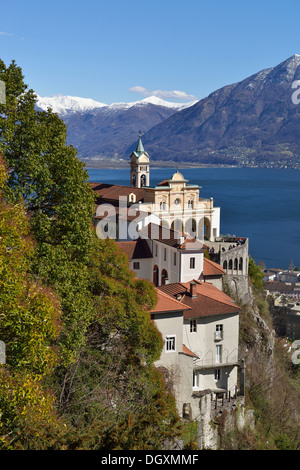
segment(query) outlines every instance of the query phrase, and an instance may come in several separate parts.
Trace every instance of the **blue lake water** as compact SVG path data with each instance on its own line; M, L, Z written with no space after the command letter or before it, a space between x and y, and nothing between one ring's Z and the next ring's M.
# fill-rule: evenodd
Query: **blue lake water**
M195 168L191 169L179 169L190 184L197 184L201 186L200 197L207 198L213 197L215 206L221 207L221 234L231 234L249 238L249 252L256 262L263 261L268 268L274 267L287 268L292 260L295 266L300 266L300 171L294 170L251 168ZM125 185L129 185L129 168L120 170L100 169L88 169L90 181ZM161 169L150 168L150 184L154 186L165 178L170 178L176 170L171 168Z

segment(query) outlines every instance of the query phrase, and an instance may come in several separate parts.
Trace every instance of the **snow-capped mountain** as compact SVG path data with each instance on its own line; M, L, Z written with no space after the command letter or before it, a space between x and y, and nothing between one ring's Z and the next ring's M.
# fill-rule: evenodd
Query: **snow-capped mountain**
M52 97L42 97L37 94L37 99L36 104L37 108L45 111L50 108L56 113L62 116L74 112L84 112L88 110L97 109L107 106L107 105L88 98L74 97L70 96L56 95Z
M170 108L176 110L180 110L191 106L197 102L198 101L194 101L186 103L179 103L169 102L161 99L155 96L151 96L142 100L133 102L123 103L115 103L109 106L110 108L114 109L119 108L128 109L133 106L143 106L148 104L152 104L156 106L158 106Z
M105 157L111 158L117 155L122 158L128 157L126 151L128 146L137 140L139 131L145 132L175 113L193 105L195 102L185 103L174 103L162 100L155 96L151 96L139 101L124 103L115 103L108 105L91 99L68 96L57 95L52 97L43 97L37 96L36 108L40 110L47 110L49 107L63 119L67 127L68 137L68 143L76 147L80 158Z
M39 98L37 104L44 110L50 105L62 118L66 124L68 133L68 143L76 146L80 158L118 157L126 159L136 144L140 130L143 134L143 143L152 160L224 164L233 164L247 162L261 163L300 159L300 142L299 138L300 124L300 55L296 54L274 67L266 68L239 82L227 85L215 91L205 98L193 103L171 103L152 96L139 101L128 103L116 103L109 105L82 98L66 97Z
M53 111L61 116L73 113L83 113L104 108L108 111L115 111L120 109L125 110L135 106L143 106L148 104L152 104L156 106L160 106L176 110L184 109L196 103L196 101L187 103L176 103L163 100L155 96L151 96L139 101L115 103L108 105L104 103L93 100L94 99L60 95L55 95L51 97L42 97L37 95L36 107L42 110L46 110L50 107Z

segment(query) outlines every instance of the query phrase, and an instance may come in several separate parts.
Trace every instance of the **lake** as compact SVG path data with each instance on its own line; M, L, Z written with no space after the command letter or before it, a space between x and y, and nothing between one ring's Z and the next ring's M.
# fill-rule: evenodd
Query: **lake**
M221 231L223 235L230 234L249 238L249 253L256 262L263 261L268 268L275 267L287 269L292 259L295 266L300 266L300 171L283 169L245 168L204 168L182 169L178 169L190 183L201 186L200 197L205 198L213 197L215 206L221 207ZM126 185L130 184L129 178L130 172L128 165L128 169L88 169L90 181ZM170 178L177 169L165 168L150 168L150 184L153 186L166 178Z

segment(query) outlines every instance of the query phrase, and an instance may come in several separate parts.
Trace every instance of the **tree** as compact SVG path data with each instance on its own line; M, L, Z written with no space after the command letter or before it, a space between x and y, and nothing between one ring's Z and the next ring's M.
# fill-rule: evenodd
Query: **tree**
M148 282L135 279L124 255L119 252L113 240L98 240L92 225L94 210L94 195L88 183L88 175L74 148L66 145L66 126L52 111L41 112L35 111L35 95L24 83L21 69L13 62L7 67L0 61L0 79L6 83L6 104L0 106L0 149L9 167L9 176L5 188L5 197L13 204L23 204L28 216L29 229L35 241L27 270L36 285L48 286L59 301L61 311L59 336L53 339L57 354L56 368L47 377L47 382L55 391L55 405L68 428L68 441L62 440L60 445L69 448L104 448L111 445L115 448L153 448L178 433L178 416L173 398L167 392L159 374L152 363L159 358L162 346L161 336L150 319L149 311L156 303L154 287ZM17 307L15 318L19 318L20 311Z
M87 295L88 275L86 267L93 241L93 234L90 226L94 209L94 197L88 183L88 175L82 163L76 157L76 149L66 145L66 129L64 123L52 112L36 112L35 107L36 96L24 83L21 69L13 62L8 68L0 61L0 79L6 83L6 103L0 106L1 117L0 148L9 167L9 176L6 187L5 194L9 201L16 203L22 200L30 217L30 223L36 242L31 269L37 280L41 280L55 289L60 297L62 307L61 360L67 363L75 359L78 349L84 342L86 329L91 320L93 313L91 297Z
M264 275L262 270L259 266L255 264L254 260L250 257L249 256L248 273L254 289L258 292L261 292L263 288L263 279Z
M48 439L51 435L51 445L45 438L42 446L47 447L53 446L60 432L65 431L55 411L53 395L44 387L44 381L54 369L57 359L54 343L60 328L60 307L58 299L48 287L41 284L36 284L28 272L28 268L34 245L30 232L28 221L23 204L11 205L6 204L2 197L3 188L7 175L2 161L0 161L0 337L6 347L6 364L0 367L0 449L18 449L33 448L47 430Z

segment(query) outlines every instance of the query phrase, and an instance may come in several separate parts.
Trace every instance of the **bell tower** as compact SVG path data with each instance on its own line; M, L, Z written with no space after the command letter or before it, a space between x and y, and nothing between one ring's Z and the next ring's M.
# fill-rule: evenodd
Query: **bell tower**
M150 158L148 154L144 149L141 138L141 130L139 133L139 138L136 150L132 152L130 159L131 172L130 173L130 183L131 187L140 188L150 185L150 172L149 170Z

